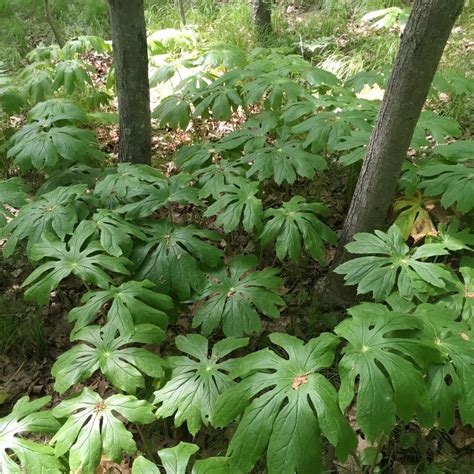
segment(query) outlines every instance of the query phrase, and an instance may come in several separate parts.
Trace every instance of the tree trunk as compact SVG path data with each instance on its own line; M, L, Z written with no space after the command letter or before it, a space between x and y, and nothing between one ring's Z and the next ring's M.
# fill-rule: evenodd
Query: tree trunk
M150 164L151 158L151 122L146 31L143 0L109 0L113 47L113 52L118 98L120 125L119 162L126 162Z
M253 20L255 31L260 42L265 40L265 39L272 30L271 23L271 0L252 0L253 12Z
M339 244L333 264L333 268L351 258L343 247L359 232L369 232L383 228L386 216L395 194L397 182L418 120L427 96L445 46L456 19L461 12L464 0L416 0L408 22L401 40L400 48L394 65L368 146L367 151L344 225ZM344 299L348 302L354 297L354 293L343 286L343 278L331 272L324 284L325 288L323 298Z
M44 0L44 5L45 15L48 23L60 48L62 49L64 47L65 43L64 37L58 24L56 20L52 14L49 3L49 0Z
M186 26L186 16L184 0L177 0L178 2L178 7L180 15L181 21L182 26Z

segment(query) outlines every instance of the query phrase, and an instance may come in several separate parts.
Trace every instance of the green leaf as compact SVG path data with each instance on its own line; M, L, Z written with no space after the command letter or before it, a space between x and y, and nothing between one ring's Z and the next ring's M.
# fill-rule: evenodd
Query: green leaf
M89 190L91 189L102 174L103 170L99 168L81 164L77 164L65 169L59 169L50 173L42 185L38 189L36 193L37 197L55 190L57 188L62 186L69 187L72 185L85 184ZM86 201L92 202L95 207L97 204L94 197L92 197L87 191L85 198Z
M356 445L355 437L348 423L343 416L337 404L337 391L319 371L331 366L338 340L333 334L325 333L305 344L297 338L284 334L272 334L269 339L288 353L288 359L267 348L251 354L239 360L230 375L235 378L240 377L242 381L224 392L217 400L213 421L216 426L224 427L242 414L237 428L228 448L228 455L231 462L244 472L249 472L266 453L268 473L311 472L320 472L321 458L321 432L336 449L336 455L343 461Z
M75 384L83 382L89 378L98 370L117 388L131 394L135 394L137 388L145 388L144 374L155 378L162 378L164 374L162 367L163 361L160 357L142 348L129 346L134 343L149 343L158 344L166 338L166 333L157 326L147 325L136 326L136 331L127 337L119 336L110 327L88 326L75 333L71 340L85 342L72 347L58 357L52 368L52 373L56 380L54 388L61 394ZM141 337L145 334L145 338Z
M284 202L281 208L270 208L264 212L264 217L268 219L259 238L262 246L266 247L276 241L275 247L278 259L282 261L287 255L291 261L295 261L300 258L303 245L306 252L321 263L325 263L324 242L332 244L336 243L336 237L334 232L315 216L319 215L327 215L328 209L320 203L307 203L302 196L293 196L290 201Z
M54 98L37 104L29 111L27 117L30 122L35 121L39 122L44 121L54 124L67 125L65 124L74 125L88 122L87 113L74 102L70 100L58 98Z
M132 474L160 474L160 471L156 465L142 456L138 456L133 463L132 470Z
M73 39L67 41L62 50L64 57L69 59L83 53L87 53L91 51L94 51L98 53L110 53L112 49L110 44L102 38L98 36L87 35L85 36L79 36Z
M24 95L20 90L13 86L8 86L4 87L0 87L0 110L3 110L4 113L8 115L12 115L21 111L25 107L26 103L26 99Z
M34 103L40 102L45 100L51 96L53 89L53 80L49 68L44 69L34 68L34 64L26 67L22 76L25 81L24 92L31 100Z
M184 145L177 152L175 160L177 167L187 172L194 172L209 164L214 157L216 156L217 150L209 144L194 144L190 145Z
M56 90L63 86L65 94L70 95L77 89L81 89L88 85L92 86L92 80L89 73L96 71L92 66L78 59L73 59L60 62L55 65L56 72L53 87Z
M442 156L450 161L460 161L469 160L474 157L474 140L459 140L448 144L435 146L432 153Z
M279 270L271 268L267 268L261 271L251 271L258 263L258 259L254 256L239 256L233 258L230 265L209 273L209 280L206 288L194 299L203 302L193 317L193 327L201 327L201 332L205 335L209 335L217 328L222 325L222 329L225 335L238 337L243 335L261 331L261 323L257 311L271 318L278 318L280 314L278 307L284 305L284 301L277 293L277 289L282 285L283 280L277 276Z
M458 407L463 424L474 424L474 388L472 382L474 378L474 346L472 330L465 322L457 322L458 315L442 304L436 305L422 304L414 311L414 316L424 324L419 337L428 344L434 344L446 358L446 363L429 366L426 382L431 399L432 409L428 422L433 425L437 419L441 429L449 429L454 425L456 409Z
M330 152L335 151L337 145L343 137L350 135L352 131L356 130L370 133L372 128L371 123L375 117L369 111L357 110L344 110L339 112L333 111L320 112L306 119L292 128L292 133L299 135L305 134L306 138L303 144L304 147L311 145L313 151L319 152L326 149Z
M352 319L346 319L335 328L335 333L349 343L343 350L343 356L339 363L339 371L341 382L339 393L339 404L344 411L351 403L357 391L356 420L368 440L374 441L382 434L389 435L396 423L397 416L406 422L410 421L414 414L426 415L429 410L430 404L423 378L423 366L436 358L437 352L434 346L407 337L397 336L397 332L405 331L414 332L421 328L421 324L413 317L389 311L385 306L372 303L364 303L349 310Z
M165 182L166 178L161 172L147 165L126 163L119 163L116 167L112 168L108 174L98 181L93 192L100 200L103 206L110 209L114 209L121 203L126 201L132 193L150 184L154 184L161 181Z
M100 236L100 241L103 248L111 255L118 257L122 255L129 255L133 247L133 237L140 240L145 240L146 236L138 227L130 223L126 220L120 217L116 212L100 209L92 216L92 220L96 223Z
M243 90L243 94L246 104L252 105L263 100L266 109L280 109L284 101L289 102L295 101L297 98L305 95L305 91L303 87L295 81L286 77L282 77L278 72L271 72L263 74L257 71L255 75L256 78L244 86ZM249 69L254 65L250 64Z
M12 207L17 209L27 204L29 195L28 194L29 188L22 178L14 177L6 180L0 181L0 227L4 226L7 222L7 218L12 218L13 216L9 209Z
M190 457L198 451L199 447L193 444L181 442L173 448L162 449L158 453L167 474L185 474Z
M424 190L425 195L430 196L441 196L441 204L445 209L455 204L462 214L466 214L474 208L474 169L460 164L451 165L437 164L433 164L417 172L423 179L419 187Z
M221 188L221 194L213 204L207 208L203 217L208 217L217 215L216 224L223 227L225 233L232 232L238 227L241 221L246 232L251 232L260 228L262 223L263 215L262 201L257 196L259 189L259 183L236 177L228 177L229 183Z
M442 143L445 141L445 137L450 136L455 138L461 135L461 129L458 123L453 119L446 117L442 117L431 111L422 111L413 136L411 146L416 148L430 144L425 137L425 132L431 135L431 138L438 143Z
M363 233L355 234L353 242L346 245L346 249L353 254L370 254L364 257L354 258L340 265L335 269L336 273L344 275L344 279L347 285L357 285L358 295L372 292L375 300L379 301L388 297L392 293L393 287L397 285L400 295L411 300L415 296L419 299L424 299L437 288L445 288L447 282L453 281L453 276L442 264L425 262L424 259L435 256L449 254L442 244L426 244L410 250L405 243L400 230L397 225L392 225L387 233L376 230L375 234ZM379 254L384 256L372 256L371 254Z
M181 442L173 448L168 448L158 451L162 465L166 474L186 474L187 471L193 474L242 474L240 470L237 470L230 462L228 458L222 457L213 457L202 460L196 460L190 472L188 467L190 458L199 450L198 446L190 443ZM132 474L160 474L158 467L140 455L133 463Z
M344 166L348 166L360 161L364 160L366 154L367 146L370 140L371 132L365 130L363 131L353 131L350 136L342 137L342 141L334 146L334 151L346 151L351 150L348 154L344 154L339 158L339 162Z
M134 396L117 394L104 399L88 388L84 388L80 393L62 401L53 410L53 415L58 419L67 418L64 424L51 441L55 448L56 456L62 456L68 453L69 464L71 471L86 474L94 474L103 453L112 461L119 462L122 458L122 452L133 454L137 449L132 435L116 415L118 415L133 423L144 424L153 422L156 418L153 413L153 405L143 400L138 400Z
M440 301L445 305L455 312L457 316L467 323L472 327L474 327L474 262L472 258L466 258L461 259L459 271L462 275L463 281L455 281L455 289L456 293L443 297Z
M193 114L194 117L200 117L207 118L211 112L215 120L229 120L233 112L237 111L238 107L244 105L234 77L240 77L240 71L233 71L223 75L214 81L202 90L195 94L193 101L195 108Z
M104 154L97 149L98 144L95 132L71 126L52 126L50 120L43 119L26 125L10 138L12 145L6 156L15 158L14 163L24 170L35 168L41 170L50 171L77 163L93 164L102 159Z
M160 103L153 111L153 117L157 119L161 127L165 127L168 126L174 130L180 129L185 130L187 127L191 119L191 110L189 102L186 99L176 95L171 95L171 96L164 98Z
M452 252L464 250L471 250L474 246L474 233L473 235L468 227L460 231L459 222L455 217L452 217L448 224L439 223L437 235L428 237L427 241L431 243L437 243L443 245L443 247Z
M258 173L259 180L263 180L273 177L274 181L279 185L285 181L292 185L298 176L311 179L315 176L315 172L324 170L327 166L326 161L320 156L305 152L300 141L290 141L288 142L275 143L275 145L264 147L252 153L245 155L242 161L246 163L251 163L250 169L247 173L248 178Z
M112 279L104 270L122 274L130 274L126 267L131 262L124 257L115 257L104 255L104 250L98 241L89 239L94 235L96 227L92 221L82 221L77 227L67 244L59 240L52 234L43 236L42 242L34 245L31 254L31 259L36 262L47 257L48 261L36 268L27 278L21 287L30 286L25 292L25 298L35 300L40 304L44 304L48 301L51 291L58 287L59 283L72 273L86 283L92 283L102 288L107 288Z
M125 214L128 219L133 219L146 217L152 214L158 210L171 204L193 204L198 207L201 203L198 197L198 190L191 186L192 176L181 173L162 181L156 181L156 186L142 186L128 194L128 198L132 199L135 201L125 205L117 209L118 213Z
M18 213L2 230L2 237L8 239L4 249L5 256L12 255L19 241L27 239L27 253L30 258L32 247L41 240L42 236L52 231L61 239L72 233L78 221L87 217L88 210L84 200L87 185L74 185L76 186L59 187L52 191L38 197L31 203L23 205Z
M73 334L94 321L106 307L105 316L107 324L111 331L118 330L122 336L126 337L134 333L136 325L143 324L152 324L163 330L167 329L168 319L167 313L173 308L173 300L168 296L155 291L155 284L149 281L136 281L130 280L119 286L111 286L107 289L98 291L91 291L85 294L80 301L86 304L72 309L69 314L69 319L75 322Z
M217 199L224 186L229 185L235 178L244 176L245 172L244 168L238 163L223 159L222 159L217 162L198 170L194 173L199 179L199 185L202 186L199 192L199 198L206 198L210 196L214 199Z
M208 426L212 421L212 414L217 397L235 383L228 374L234 364L234 358L219 362L222 357L235 350L248 344L248 338L239 339L233 338L223 339L216 343L210 355L208 353L208 341L205 337L195 334L190 334L186 336L176 336L176 347L182 352L189 354L192 358L185 356L174 356L168 357L167 361L172 370L171 377L164 387L154 393L155 397L154 404L160 404L156 415L161 419L174 415L175 426L179 427L186 421L188 431L194 436L200 429L202 424Z
M37 411L51 401L51 397L43 397L32 401L26 396L19 399L15 404L11 412L6 417L0 418L0 472L7 474L21 474L25 472L32 473L36 472L40 473L54 474L63 472L62 465L54 455L54 451L48 446L30 440L21 436L22 433L53 433L58 430L60 426L50 411Z
M204 274L199 267L200 262L214 268L220 263L223 251L209 244L205 240L217 241L221 239L217 233L192 226L176 226L165 220L152 223L146 231L150 236L147 241L135 247L132 259L135 263L135 279L148 279L156 283L158 290L167 293L173 291L182 300L189 298L192 291L200 291L207 282Z

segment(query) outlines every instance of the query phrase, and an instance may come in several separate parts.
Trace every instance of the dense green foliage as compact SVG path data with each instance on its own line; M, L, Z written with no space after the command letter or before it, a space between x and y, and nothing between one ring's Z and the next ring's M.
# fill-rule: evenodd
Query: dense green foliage
M194 31L167 29L150 34L148 46L152 61L152 85L159 88L161 99L154 111L155 127L192 135L192 143L179 147L169 166L159 161L155 167L115 162L101 149L95 128L115 124L113 69L98 83L84 53L110 55L111 45L97 36L78 36L63 47L40 47L29 53L27 67L0 80L0 109L4 119L22 116L5 141L4 166L13 176L0 182L0 233L5 257L24 252L33 269L24 281L25 297L43 307L72 281L83 302L69 311L73 346L58 356L51 370L60 399L44 411L51 398L19 399L8 416L0 420L0 471L5 473L68 472L95 473L103 456L115 463L136 452L140 425L169 421L176 427L185 426L190 435L231 426L228 447L217 456L190 462L199 447L185 442L158 452L165 473L247 473L254 469L271 474L322 472L329 451L343 465L350 457L374 470L378 460L366 463L357 451L357 435L381 447L398 423L450 429L457 421L474 426L474 273L472 219L474 204L473 140L456 140L463 135L462 123L430 106L421 115L399 185L399 195L388 229L358 234L346 249L356 257L335 269L358 293L374 300L350 307L340 323L304 340L278 331L276 324L285 314L285 281L278 266L292 269L299 261L323 271L337 242L330 202L321 190L331 172L346 180L359 171L381 100L369 95L385 84L387 68L338 75L283 49L197 45ZM474 89L474 82L451 71L441 71L433 84L432 103L447 94L454 100L464 100ZM375 30L403 25L408 11L394 7L361 18ZM133 474L162 472L154 460L138 455L133 462ZM25 433L54 434L50 442L31 441ZM187 319L187 333L171 337L182 330L178 317ZM139 446L149 458L154 456L142 438Z

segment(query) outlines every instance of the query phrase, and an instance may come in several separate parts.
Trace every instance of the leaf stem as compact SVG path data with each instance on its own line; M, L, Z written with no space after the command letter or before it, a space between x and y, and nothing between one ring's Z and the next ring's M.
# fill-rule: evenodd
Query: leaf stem
M135 424L138 433L142 442L143 446L143 448L149 460L154 461L155 457L153 453L150 449L148 445L148 443L144 434L141 428L138 424Z
M377 464L378 457L381 451L382 447L384 443L384 436L382 435L379 440L377 444L377 449L375 454L374 459L370 468L369 473L370 474L374 474L376 468L378 463Z

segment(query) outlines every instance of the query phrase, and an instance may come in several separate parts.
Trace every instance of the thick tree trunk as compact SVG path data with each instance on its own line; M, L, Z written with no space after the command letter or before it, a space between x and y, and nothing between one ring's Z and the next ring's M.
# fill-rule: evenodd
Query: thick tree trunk
M182 26L186 26L187 22L186 21L186 13L184 0L177 0L178 2L178 7L180 15L181 21Z
M143 0L109 0L111 24L112 28L113 51L116 81L117 86L120 124L119 162L126 162L150 164L151 156L151 122L146 31Z
M253 20L255 31L260 42L265 40L265 39L272 30L271 23L271 0L252 0L253 14Z
M64 37L58 24L56 20L52 14L49 3L49 0L44 0L44 5L45 15L48 23L60 48L62 49L64 47L65 43Z
M367 150L366 157L363 164L344 225L338 249L333 263L334 267L351 258L343 247L359 232L370 232L384 227L386 216L395 194L397 181L413 135L414 130L427 96L445 46L456 19L461 12L464 0L416 0L401 41L400 47ZM331 300L351 299L354 293L343 286L342 278L331 272L324 284L325 297L330 296Z

